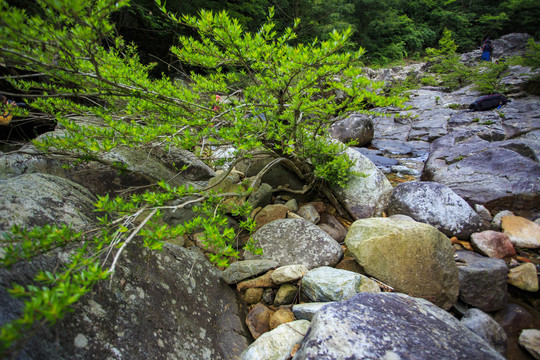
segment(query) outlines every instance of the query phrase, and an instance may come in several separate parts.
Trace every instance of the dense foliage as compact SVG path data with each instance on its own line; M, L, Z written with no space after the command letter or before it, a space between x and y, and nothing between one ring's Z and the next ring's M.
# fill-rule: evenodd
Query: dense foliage
M345 145L329 140L325 132L329 125L353 112L400 103L397 97L381 95L380 85L362 77L359 62L364 50L344 51L350 40L352 30L332 31L325 40L302 44L297 42L298 21L282 32L276 32L272 7L265 23L254 33L244 31L239 21L222 12L201 11L199 16L175 16L158 3L167 21L190 29L171 50L178 60L200 70L186 75L183 79L153 78L148 74L153 65L142 65L136 49L115 35L115 28L110 21L111 14L127 5L129 1L97 0L90 5L84 0L38 0L39 8L29 13L0 1L0 63L10 69L11 75L4 78L32 108L53 115L64 130L62 135L44 137L34 143L41 151L68 154L81 161L97 160L101 154L122 146L149 150L156 146L182 148L210 157L211 149L226 145L236 148L236 162L248 151L256 150L276 158L271 164L283 162L305 179L309 187L324 187L327 183L344 186L352 174L352 161L344 153ZM165 178L146 191L121 197L104 196L95 204L100 226L81 233L61 224L31 229L16 226L2 237L2 264L7 267L57 249L68 247L71 253L70 260L53 272L42 271L35 278L35 285L15 285L9 292L25 300L23 316L4 325L0 333L0 353L5 354L15 351L14 344L33 332L37 326L59 320L80 297L90 290L96 282L113 276L117 262L126 246L133 241L151 249L160 249L164 241L193 232L202 232L205 246L215 249L209 260L220 266L227 266L229 260L238 257L239 249L234 246L237 234L226 226L225 214L231 214L240 220L240 226L250 233L255 227L249 203L241 200L260 184L261 173L236 193L219 193L213 187L171 186ZM173 227L163 224L163 211L194 205L200 215L193 220ZM72 120L73 113L100 119L100 124L85 124ZM119 171L125 170L125 164L115 163ZM249 241L246 249L258 251ZM232 197L241 201L223 202Z
M302 19L296 31L299 42L309 42L317 38L326 40L329 33L334 29L341 31L349 27L353 30L348 46L352 49L361 46L366 49L365 61L372 63L383 63L422 55L426 47L435 47L445 28L451 31L460 52L468 51L481 45L485 37L495 38L511 32L521 32L528 33L536 38L540 38L540 29L537 25L537 20L540 16L540 2L533 0L480 0L474 1L452 0L420 0L416 1L398 0L262 0L239 1L192 0L188 1L168 1L168 7L171 12L195 15L202 9L218 11L226 10L249 30L254 31L264 23L267 9L273 6L276 10L275 21L277 29L282 31L287 27L292 27L296 18ZM157 9L152 0L134 0L134 6L121 11L117 18L120 32L125 35L128 41L133 41L150 50L150 54L167 57L168 47L161 47L152 40L158 32L162 38L171 39L171 30L178 30L175 24L157 15Z

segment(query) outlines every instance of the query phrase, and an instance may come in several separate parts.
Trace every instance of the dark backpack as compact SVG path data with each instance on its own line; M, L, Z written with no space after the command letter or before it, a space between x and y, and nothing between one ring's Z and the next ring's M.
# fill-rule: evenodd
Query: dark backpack
M468 106L471 111L484 111L489 110L500 107L510 101L506 96L499 94L491 94L493 95L488 95L480 98L475 101Z
M488 42L484 43L483 51L490 51L490 53L493 49L493 46L491 42Z

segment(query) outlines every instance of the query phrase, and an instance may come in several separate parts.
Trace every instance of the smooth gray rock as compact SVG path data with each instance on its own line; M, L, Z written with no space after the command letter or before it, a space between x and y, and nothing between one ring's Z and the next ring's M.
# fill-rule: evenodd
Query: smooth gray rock
M319 302L340 301L349 299L359 292L380 292L380 288L377 283L365 276L351 271L333 268L327 266L323 266L309 271L302 279L301 287L302 293L308 297L312 302Z
M278 219L263 226L253 234L253 238L256 244L263 249L263 255L257 255L247 251L244 256L246 260L263 258L277 261L280 266L289 265L303 265L310 269L322 266L335 266L341 259L343 255L343 251L337 242L322 230L310 222L304 219Z
M314 315L309 330L292 360L385 359L475 359L479 360L504 358L480 338L470 331L451 315L425 300L395 293L360 293L349 300L326 305Z
M165 243L161 252L143 249L136 244L128 245L118 264L112 282L99 283L93 291L82 298L74 307L74 311L50 328L44 327L27 343L20 355L19 359L49 359L62 360L122 358L131 359L166 359L177 360L190 359L223 360L237 357L248 345L248 335L242 322L235 292L222 280L220 272L210 263L198 249L191 250ZM0 269L0 313L17 313L21 308L5 299L4 288L10 286L12 281L28 280L30 275L45 264L32 265L25 263L9 272ZM57 260L53 259L49 265L54 266ZM7 318L3 314L0 319Z
M352 176L346 188L338 186L332 186L332 189L336 195L337 199L341 202L354 219L366 218L381 215L385 208L392 192L392 186L388 180L380 170L368 159L364 156L350 148L345 151L349 157L356 162L352 170L362 175Z
M98 200L87 190L81 186L69 180L52 175L35 173L22 175L4 180L0 180L0 220L0 232L9 230L14 225L23 225L29 228L47 225L56 225L60 226L64 224L71 225L74 230L79 231L95 222L94 202Z
M356 146L364 146L370 143L373 138L374 132L374 126L373 121L370 116L362 114L351 114L350 116L343 120L338 121L331 125L329 129L331 136L340 141L346 143L353 141L356 141Z
M240 360L285 360L289 359L294 346L300 343L309 327L309 321L305 320L299 320L283 324L270 331L263 334L252 343L239 357Z
M343 242L348 230L341 224L337 218L327 213L323 213L318 224L317 225L327 233L339 243Z
M461 198L449 188L444 185L432 182L421 182L407 182L399 184L395 187L392 193L387 210L388 215L400 214L407 215L419 222L430 224L445 234L450 237L455 236L461 239L468 239L472 233L485 230L485 226L479 215Z
M260 274L272 269L276 268L279 264L273 260L257 259L255 260L251 260L237 261L229 265L229 267L222 271L222 275L225 281L229 284L233 284Z
M317 224L320 220L320 215L316 209L312 204L307 204L299 207L297 214L303 218L313 223L313 224Z
M264 207L269 204L270 204L272 196L272 188L269 184L261 183L261 185L249 196L248 201L254 209L258 207Z
M458 250L455 254L459 272L460 290L460 298L463 302L487 312L496 311L505 307L507 300L507 267L504 260L485 257L469 251L462 250Z
M311 321L316 312L320 310L324 306L333 302L312 302L308 303L297 304L293 305L292 310L293 313L296 319L303 319Z
M483 339L502 355L506 357L506 347L507 335L503 328L489 315L479 309L471 308L465 314L459 322L477 335Z

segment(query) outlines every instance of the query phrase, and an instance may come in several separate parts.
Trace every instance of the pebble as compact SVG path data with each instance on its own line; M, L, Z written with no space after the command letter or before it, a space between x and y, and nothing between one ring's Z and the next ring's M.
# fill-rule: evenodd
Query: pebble
M287 304L291 304L297 296L298 292L298 286L291 284L282 284L278 290L274 299L274 306L279 306Z
M503 259L509 261L512 257L517 256L513 245L507 235L503 233L491 230L487 230L482 232L471 234L471 245L480 254L493 258Z
M244 301L248 304L255 304L261 301L264 290L263 288L248 288L245 293L243 297Z
M286 265L275 269L271 276L272 281L276 284L281 284L296 281L300 279L309 271L307 267L303 265Z
M270 329L272 330L282 324L291 322L295 320L295 317L293 313L290 309L278 309L271 317L269 323Z
M518 338L518 343L522 346L536 359L540 359L540 330L536 329L524 329Z
M257 303L249 312L246 318L246 324L250 332L254 339L256 339L266 332L268 332L270 329L269 321L274 312L266 306L261 303Z
M509 215L503 217L501 221L501 227L504 232L510 239L510 240L516 247L529 248L535 249L540 247L540 226L533 222L523 217Z
M257 278L249 280L243 281L237 284L237 290L239 291L243 291L249 288L260 287L274 287L277 285L272 282L271 277L273 270L270 270L265 274Z
M527 291L531 292L535 292L539 290L539 285L537 273L535 265L531 263L525 263L509 270L508 277L508 283L521 289Z

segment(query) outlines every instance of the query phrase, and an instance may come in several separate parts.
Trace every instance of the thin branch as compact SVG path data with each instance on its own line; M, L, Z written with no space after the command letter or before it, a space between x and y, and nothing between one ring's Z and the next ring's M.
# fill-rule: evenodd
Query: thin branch
M117 253L116 253L111 266L108 272L111 274L111 281L112 279L112 274L114 274L116 265L119 258L125 248L133 239L140 231L153 216L157 213L158 209L156 207L135 229L124 242L120 248Z

